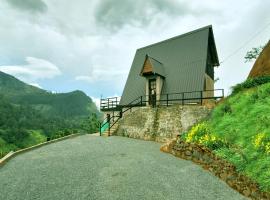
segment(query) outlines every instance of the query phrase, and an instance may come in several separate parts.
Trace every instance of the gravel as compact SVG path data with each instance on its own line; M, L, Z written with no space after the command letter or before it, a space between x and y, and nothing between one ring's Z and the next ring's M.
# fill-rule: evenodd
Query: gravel
M236 200L245 198L207 171L189 161L179 159L171 155L159 152L160 144L158 143L120 137L100 137L88 135L84 135L78 137L51 144L22 154L12 159L0 169L0 200L30 200L34 199L45 200L92 200L90 199L111 200L155 199L174 200L178 199L189 200Z

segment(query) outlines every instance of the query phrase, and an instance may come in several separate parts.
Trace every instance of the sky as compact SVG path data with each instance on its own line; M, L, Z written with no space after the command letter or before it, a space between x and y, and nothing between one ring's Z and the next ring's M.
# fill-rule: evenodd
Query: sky
M97 102L100 97L121 96L136 50L141 47L173 37L211 24L213 28L219 59L222 63L215 71L215 77L220 79L216 83L215 88L224 88L228 95L232 86L246 79L254 62L245 63L244 57L247 51L254 47L266 44L270 37L270 16L269 11L270 1L262 0L251 1L247 0L228 0L224 1L210 0L135 0L78 0L74 1L60 0L0 0L0 71L8 73L28 83L53 92L67 92L79 89L83 91Z

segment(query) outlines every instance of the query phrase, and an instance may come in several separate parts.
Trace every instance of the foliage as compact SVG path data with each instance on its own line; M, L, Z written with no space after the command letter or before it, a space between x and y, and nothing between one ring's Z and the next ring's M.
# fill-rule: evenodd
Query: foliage
M270 145L270 87L270 82L262 85L258 85L256 88L239 92L227 98L214 109L210 118L207 122L210 130L218 138L223 141L226 141L227 145L215 149L215 152L220 156L228 160L236 166L237 170L245 174L258 182L263 190L270 191L270 159L269 155Z
M196 143L204 145L212 149L215 149L220 148L226 145L226 142L216 137L213 133L208 123L207 122L203 122L196 125L187 133L182 136L186 142L192 143Z
M263 84L268 83L270 82L270 76L263 76L261 77L257 77L252 79L248 79L242 83L240 83L232 87L233 91L232 92L233 95L238 93L239 92L244 90L245 89L256 87Z
M76 91L68 93L54 94L46 91L26 84L7 74L0 72L0 158L10 151L28 147L52 139L54 139L75 133L92 133L97 132L98 128L99 113L93 101L81 91Z
M250 87L242 87L245 88L250 88L254 83L257 87L251 90L238 91L221 102L213 111L209 119L192 127L190 131L182 136L184 140L206 146L212 149L219 156L229 161L236 166L238 171L245 174L260 184L261 190L270 191L270 156L270 114L270 83L263 84L257 84L256 81L250 84Z
M253 139L253 144L256 149L261 150L261 151L266 153L269 154L270 152L270 134L262 133L260 133L256 135L255 136Z
M265 46L260 46L258 47L253 47L252 50L251 50L247 52L245 57L243 58L245 58L245 62L250 62L258 57L259 55L262 51L264 47Z

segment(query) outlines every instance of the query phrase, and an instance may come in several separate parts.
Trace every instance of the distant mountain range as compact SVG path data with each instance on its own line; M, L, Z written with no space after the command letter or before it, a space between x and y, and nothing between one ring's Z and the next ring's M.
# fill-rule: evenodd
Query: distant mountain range
M0 71L0 95L4 96L7 99L12 103L21 105L21 104L25 105L26 104L39 111L44 115L49 117L52 116L71 118L91 115L93 113L100 115L95 104L90 97L81 91L77 90L72 92L66 93L53 93L36 87L25 83L19 80L12 76L7 74Z
M98 131L99 119L101 115L91 98L81 91L77 90L69 93L53 93L27 84L6 73L0 72L0 158L11 151L27 147L49 140L75 133L93 133Z

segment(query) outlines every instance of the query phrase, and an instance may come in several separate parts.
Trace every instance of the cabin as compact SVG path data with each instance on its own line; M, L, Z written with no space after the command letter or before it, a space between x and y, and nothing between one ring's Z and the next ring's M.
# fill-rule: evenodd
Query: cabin
M185 104L202 104L203 100L214 99L224 96L223 90L215 90L214 85L215 76L214 75L214 68L219 66L219 61L212 26L210 25L157 43L143 47L137 50L133 61L130 70L121 98L101 99L101 111L117 110L132 106L150 106L169 105L178 103Z

